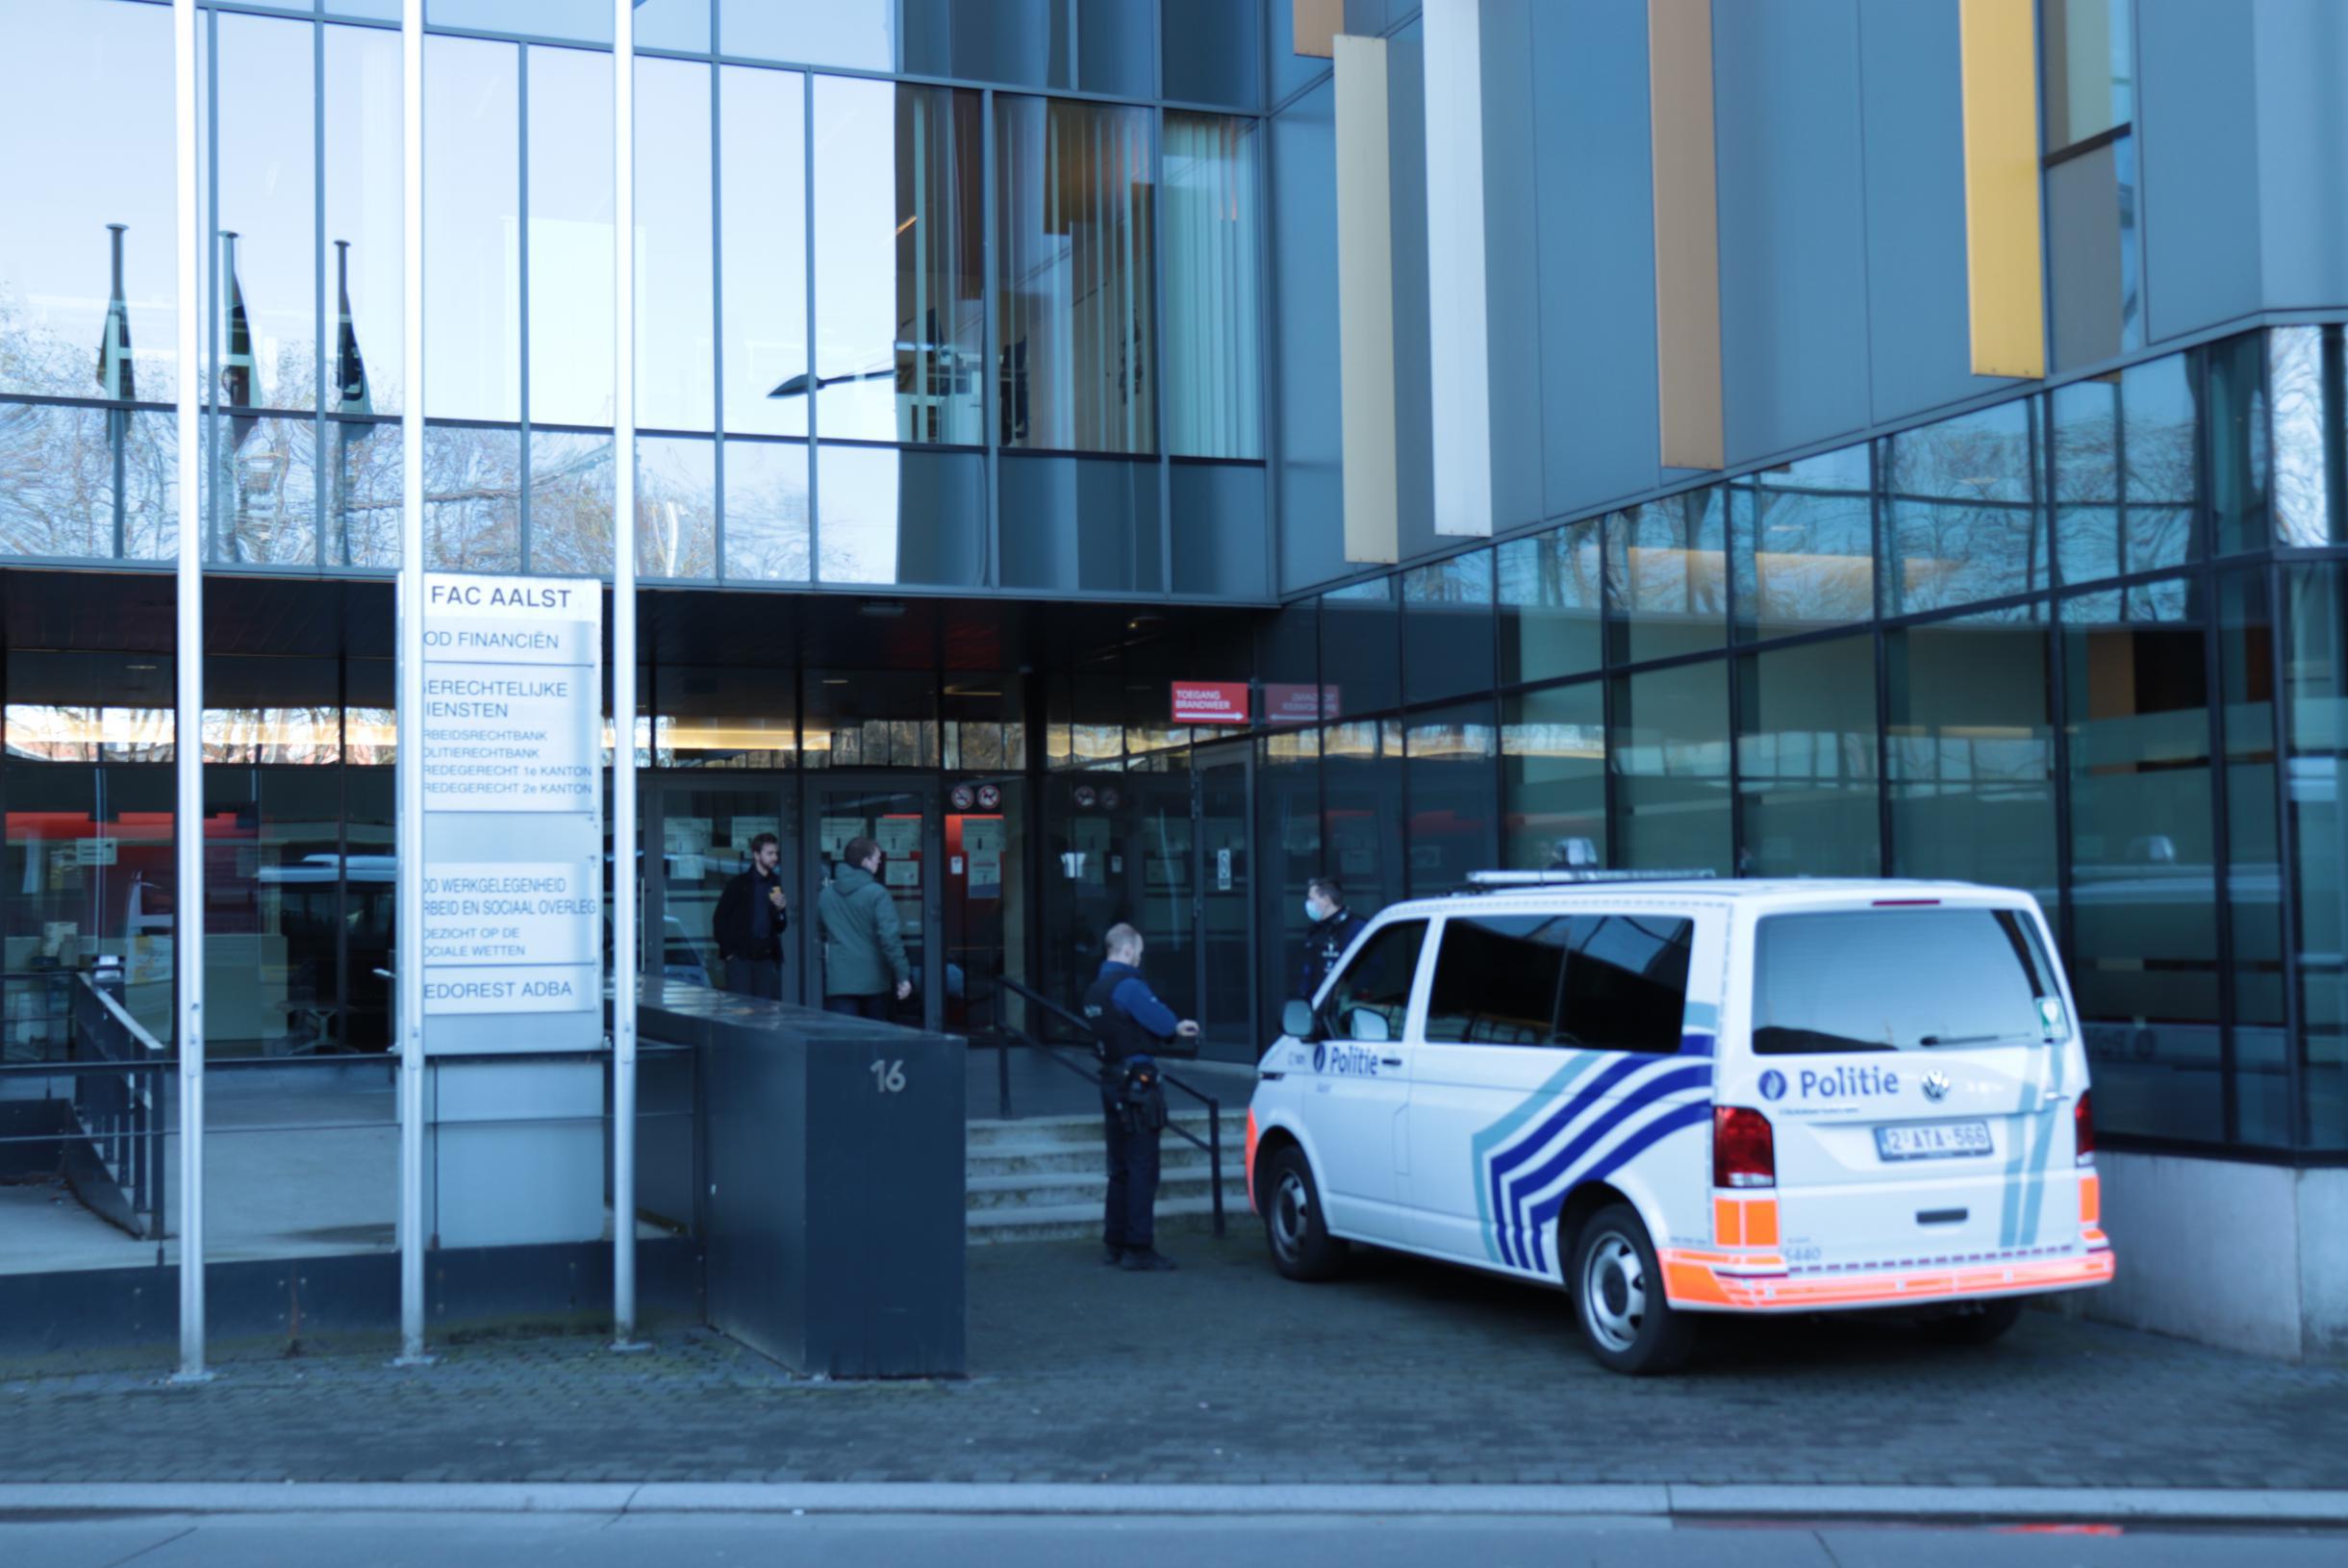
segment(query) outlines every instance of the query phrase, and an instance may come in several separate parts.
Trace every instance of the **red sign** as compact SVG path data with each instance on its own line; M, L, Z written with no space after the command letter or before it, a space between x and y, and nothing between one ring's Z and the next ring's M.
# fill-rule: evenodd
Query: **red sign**
M1250 688L1247 682L1196 682L1176 681L1172 684L1172 721L1176 724L1222 724L1246 725L1250 721Z
M1308 723L1337 719L1340 715L1340 689L1334 685L1324 685L1266 683L1266 721L1271 724Z

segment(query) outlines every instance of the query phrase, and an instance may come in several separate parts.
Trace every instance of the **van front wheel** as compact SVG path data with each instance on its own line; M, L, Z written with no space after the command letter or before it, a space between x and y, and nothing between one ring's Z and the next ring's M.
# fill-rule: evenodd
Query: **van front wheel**
M1276 1151L1265 1164L1262 1185L1270 1188L1270 1198L1264 1211L1267 1239L1275 1269L1289 1279L1316 1282L1333 1278L1343 1270L1349 1244L1328 1234L1317 1188L1302 1151L1292 1145Z
M1694 1346L1696 1327L1690 1315L1675 1311L1665 1299L1662 1275L1649 1234L1632 1207L1617 1203L1598 1211L1581 1229L1575 1248L1571 1286L1583 1345L1595 1361L1610 1370L1634 1376L1669 1373L1684 1363Z

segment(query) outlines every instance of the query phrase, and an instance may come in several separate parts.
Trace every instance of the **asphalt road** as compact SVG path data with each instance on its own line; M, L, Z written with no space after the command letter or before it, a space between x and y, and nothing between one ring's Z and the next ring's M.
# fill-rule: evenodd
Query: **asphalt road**
M516 1568L552 1562L570 1568L821 1563L826 1568L962 1563L975 1568L1149 1568L1214 1562L1221 1568L1383 1568L1445 1558L1489 1568L1586 1563L1592 1568L2333 1568L2348 1558L2348 1536L2300 1531L2188 1532L2097 1527L2025 1528L1874 1525L1706 1524L1649 1520L1220 1516L1115 1518L523 1514L388 1516L289 1514L74 1519L0 1523L0 1559L16 1568Z

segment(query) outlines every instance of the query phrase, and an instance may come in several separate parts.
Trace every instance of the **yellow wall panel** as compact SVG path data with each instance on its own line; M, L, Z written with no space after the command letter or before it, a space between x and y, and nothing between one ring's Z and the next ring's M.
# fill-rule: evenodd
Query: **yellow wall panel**
M1960 0L1963 125L1971 369L1976 375L2036 378L2045 374L2036 41L2032 0Z

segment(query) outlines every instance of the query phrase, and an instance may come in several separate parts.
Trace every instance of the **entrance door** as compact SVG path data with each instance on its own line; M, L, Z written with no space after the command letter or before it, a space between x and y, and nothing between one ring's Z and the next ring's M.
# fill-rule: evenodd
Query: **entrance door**
M674 980L722 989L725 979L712 925L717 903L727 882L748 867L752 840L767 832L777 836L782 856L777 872L791 895L782 991L785 999L806 997L803 924L812 919L812 902L799 897L795 782L789 774L728 773L721 782L645 776L642 782L647 830L644 837L647 969L657 952L658 972Z
M948 992L967 990L967 977L957 964L933 962L945 950L940 929L942 850L937 781L933 774L845 774L810 779L805 827L804 906L807 916L808 1002L821 1004L821 945L815 904L821 884L845 858L846 846L855 838L872 838L884 851L882 878L896 903L902 938L916 989L903 1002L892 1001L892 1022L936 1031L944 1026Z
M1254 1061L1262 1043L1256 1040L1252 1003L1255 983L1250 822L1250 747L1245 744L1199 749L1193 759L1199 868L1196 879L1199 1021L1206 1043L1204 1054Z

